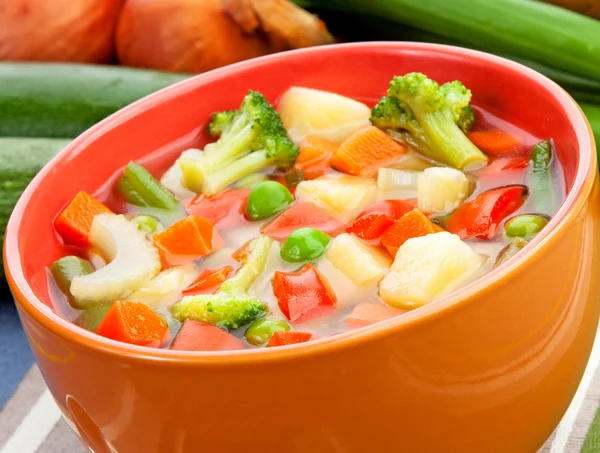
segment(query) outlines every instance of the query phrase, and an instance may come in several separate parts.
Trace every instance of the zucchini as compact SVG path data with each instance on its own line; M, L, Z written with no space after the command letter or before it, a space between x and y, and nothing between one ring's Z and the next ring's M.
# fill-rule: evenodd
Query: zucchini
M600 82L600 21L551 5L532 0L429 0L425 1L405 0L296 0L300 5L311 9L336 10L362 17L364 22L365 16L371 15L389 19L398 24L412 26L460 42L482 48L490 52L511 55Z
M17 201L25 188L42 167L70 142L65 139L26 138L14 138L0 137L0 246L3 246L5 230L11 213ZM0 261L0 276L2 278L4 269Z
M50 137L73 138L106 117L125 106L151 93L185 79L188 75L109 66L73 64L8 63L0 63L0 136L17 137Z

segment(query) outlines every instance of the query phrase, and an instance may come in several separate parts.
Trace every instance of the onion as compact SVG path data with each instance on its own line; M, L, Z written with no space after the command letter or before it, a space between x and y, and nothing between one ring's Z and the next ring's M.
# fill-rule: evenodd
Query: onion
M180 72L199 73L237 62L277 51L300 46L329 43L333 41L323 24L317 18L286 0L178 0L128 0L124 5L117 29L117 50L120 61L125 65ZM288 34L290 26L303 36L295 42L286 36L277 35L279 29L268 21L281 23L283 16Z
M53 61L63 61L87 63L99 63L108 62L114 54L114 32L123 0L0 0L0 60Z

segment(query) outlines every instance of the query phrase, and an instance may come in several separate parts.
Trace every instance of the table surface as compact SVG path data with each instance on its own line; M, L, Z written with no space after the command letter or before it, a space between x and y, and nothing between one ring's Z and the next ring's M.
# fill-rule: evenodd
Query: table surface
M4 287L0 289L0 453L82 453L86 451L65 421L45 385L42 377L35 364L10 295ZM600 374L599 370L600 358L600 335L597 336L589 363L579 389L570 407L558 428L539 453L600 453Z

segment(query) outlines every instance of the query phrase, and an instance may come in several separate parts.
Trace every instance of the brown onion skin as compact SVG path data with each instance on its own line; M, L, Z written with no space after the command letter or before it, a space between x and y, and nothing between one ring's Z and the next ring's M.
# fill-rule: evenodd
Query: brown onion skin
M269 44L262 36L244 33L228 14L224 12L220 0L127 0L122 11L117 30L117 49L119 60L124 65L162 70L192 73L200 73L240 61L264 55L270 52Z
M42 61L96 63L110 62L115 53L114 37L119 15L123 0L0 0L0 60L23 61Z

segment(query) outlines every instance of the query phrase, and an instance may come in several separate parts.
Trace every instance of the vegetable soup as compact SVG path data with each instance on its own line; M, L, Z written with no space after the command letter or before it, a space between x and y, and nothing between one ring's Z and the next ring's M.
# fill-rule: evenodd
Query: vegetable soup
M201 149L186 149L165 173L154 175L138 163L130 162L108 193L99 194L98 199L119 199L116 203L102 203L88 193L79 192L57 216L54 227L65 245L65 255L47 268L53 308L65 318L104 337L132 344L183 350L210 351L286 346L360 328L417 309L461 288L511 258L544 228L565 198L564 176L550 137L535 137L470 103L471 92L458 81L439 85L419 72L393 78L386 94L374 107L336 94L300 87L290 87L273 107L259 92L249 91L238 110L213 113L206 130L215 140Z

